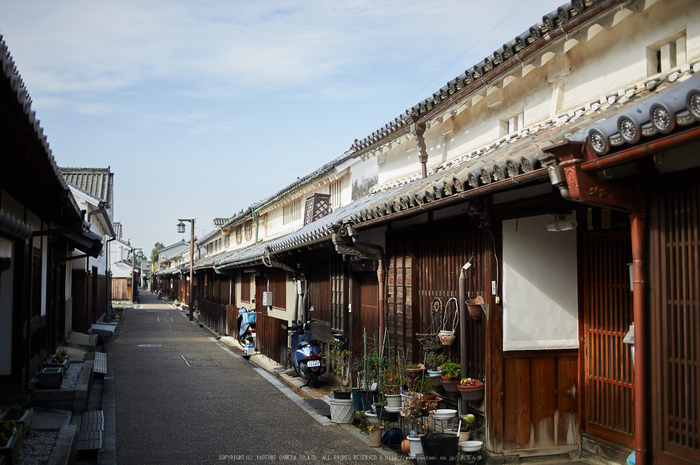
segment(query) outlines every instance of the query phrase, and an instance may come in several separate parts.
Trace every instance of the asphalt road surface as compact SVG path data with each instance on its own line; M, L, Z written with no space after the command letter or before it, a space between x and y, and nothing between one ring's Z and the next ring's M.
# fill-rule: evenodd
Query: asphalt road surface
M152 294L141 292L141 307L124 311L115 335L109 343L114 368L116 415L116 455L118 465L147 464L189 464L230 463L234 464L297 463L397 463L379 454L365 442L325 419L306 410L303 402L268 374L215 342L201 328L189 321L183 313L158 300Z

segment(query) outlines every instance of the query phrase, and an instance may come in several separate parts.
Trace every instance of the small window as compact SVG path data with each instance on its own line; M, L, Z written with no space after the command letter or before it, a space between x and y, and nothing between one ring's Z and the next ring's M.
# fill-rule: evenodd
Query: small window
M524 128L524 112L521 112L499 121L499 138L505 137L510 134L516 133Z
M283 224L288 224L301 219L301 201L297 201L287 206L283 207Z
M246 241L250 241L252 239L253 223L252 221L247 221L245 224L245 237Z
M335 210L342 206L342 180L334 181L330 186L331 209Z
M687 62L686 53L686 35L684 30L683 32L648 47L647 51L648 71L648 75L654 75L659 73L666 72Z
M235 231L236 237L236 242L237 244L241 244L242 242L242 226L239 225L236 229L236 233Z

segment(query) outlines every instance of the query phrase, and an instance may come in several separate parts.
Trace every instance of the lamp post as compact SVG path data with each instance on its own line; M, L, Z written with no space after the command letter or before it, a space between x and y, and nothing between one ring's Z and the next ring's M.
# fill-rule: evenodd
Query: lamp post
M185 233L185 226L184 222L186 221L191 223L190 253L189 281L189 286L188 290L189 296L189 321L193 321L193 294L192 290L193 282L193 266L194 244L194 239L195 219L178 219L179 223L178 222L177 229L178 233Z
M132 262L132 270L131 274L132 278L132 303L137 303L137 295L138 291L137 287L138 287L135 274L135 254L136 250L142 250L142 248L131 248Z

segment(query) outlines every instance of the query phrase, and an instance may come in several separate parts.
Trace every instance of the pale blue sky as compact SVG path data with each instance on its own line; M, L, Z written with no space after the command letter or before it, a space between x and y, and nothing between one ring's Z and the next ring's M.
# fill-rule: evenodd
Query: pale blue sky
M59 167L110 167L115 174L115 220L123 223L125 237L149 253L157 240L168 245L181 239L176 230L177 218L196 218L199 238L211 230L214 217L230 217L346 152L354 140L363 138L425 98L565 2L549 0L430 1L318 1L128 0L112 1L62 0L1 0L0 29L27 88Z

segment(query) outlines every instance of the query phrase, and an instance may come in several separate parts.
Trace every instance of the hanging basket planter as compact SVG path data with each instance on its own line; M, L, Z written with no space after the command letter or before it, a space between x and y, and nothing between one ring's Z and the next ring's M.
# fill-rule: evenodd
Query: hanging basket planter
M448 346L453 344L456 338L454 331L446 331L444 330L439 332L439 337L440 341L443 345Z
M482 306L485 304L483 297L478 296L474 299L466 301L467 308L470 315L472 319L477 320L482 320L483 308Z

